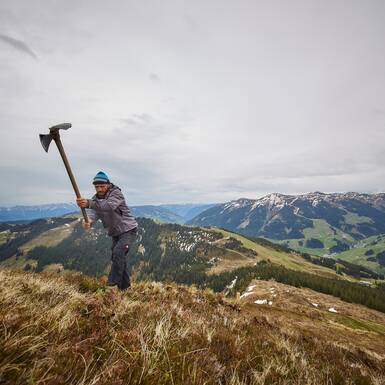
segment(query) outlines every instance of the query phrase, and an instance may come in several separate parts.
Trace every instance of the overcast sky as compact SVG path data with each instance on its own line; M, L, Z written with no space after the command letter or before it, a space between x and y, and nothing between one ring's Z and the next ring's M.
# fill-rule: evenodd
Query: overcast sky
M385 6L384 0L225 1L158 1L95 1L1 0L0 5L0 167L1 173L0 206L74 201L74 194L54 142L47 155L39 143L38 133L48 133L49 126L70 121L74 127L62 133L61 137L82 194L87 197L93 193L92 179L98 170L105 171L113 182L122 188L130 205L191 202L222 202L242 197L255 198L271 192L298 193L313 191L340 191L381 192L385 190Z

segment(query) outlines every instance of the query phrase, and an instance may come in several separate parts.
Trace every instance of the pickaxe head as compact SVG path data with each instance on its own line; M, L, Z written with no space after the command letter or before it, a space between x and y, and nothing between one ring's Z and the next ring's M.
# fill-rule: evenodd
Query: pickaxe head
M59 136L58 130L62 129L66 130L68 129L72 126L71 123L63 123L50 127L50 133L48 134L41 134L39 135L41 143L45 151L48 152L49 147L51 142L54 138Z

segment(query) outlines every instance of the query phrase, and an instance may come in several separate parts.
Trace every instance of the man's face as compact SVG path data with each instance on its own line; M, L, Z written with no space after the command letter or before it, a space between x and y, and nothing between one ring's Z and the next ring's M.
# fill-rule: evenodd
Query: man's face
M98 198L104 198L107 192L110 187L110 184L108 183L100 183L102 184L97 184L93 185L95 186L96 193Z

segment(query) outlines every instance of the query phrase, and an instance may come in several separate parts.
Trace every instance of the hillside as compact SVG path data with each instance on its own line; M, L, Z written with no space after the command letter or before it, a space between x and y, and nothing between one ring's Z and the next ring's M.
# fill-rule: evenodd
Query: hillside
M263 237L285 245L290 248L315 255L334 254L348 250L368 237L377 236L385 233L385 194L362 194L356 193L336 194L326 194L317 192L297 196L278 194L270 194L259 199L240 199L215 206L203 212L187 223L195 225L222 227L251 237ZM381 273L381 267L379 263L371 267Z
M145 218L138 218L139 230L137 239L129 251L128 266L132 278L138 281L151 280L195 285L202 288L210 288L217 292L226 291L230 283L234 281L233 290L242 290L253 278L275 279L280 282L296 286L307 287L327 294L331 294L353 303L360 303L377 310L385 311L385 295L380 288L383 277L366 268L347 262L301 254L262 239L253 239L220 229L195 227L173 224L161 224ZM42 220L20 225L10 224L3 224L3 240L0 246L0 266L21 269L25 271L77 271L94 276L103 276L108 273L110 264L111 241L99 223L90 231L84 231L74 215L61 218Z
M131 290L125 293L106 292L103 281L72 273L61 275L28 273L0 270L0 316L3 332L0 336L0 363L1 383L14 385L30 383L49 384L192 384L196 385L225 384L312 384L382 384L385 380L385 315L357 305L349 305L328 296L267 281L254 282L239 299L228 299L207 289L201 290L172 283L146 282L134 282ZM254 302L265 298L271 298L273 303L265 305ZM337 313L328 310L332 305ZM319 304L316 308L311 302Z
M372 270L385 273L385 235L379 235L377 236L369 237L362 240L356 243L353 248L343 252L339 253L336 257L353 263L362 265L367 267Z
M337 279L342 279L343 275L337 273L337 266L329 260L303 255L283 248L262 239L252 239L222 229L185 226L174 224L161 224L145 218L139 218L139 231L137 241L130 252L131 267L134 273L144 277L148 274L155 274L153 278L160 279L170 273L175 281L177 275L186 280L186 276L195 274L195 283L198 274L218 274L238 268L256 265L259 261L268 261L291 269ZM91 275L102 275L107 271L110 260L110 240L99 222L89 233L83 230L77 220L77 215L60 218L42 219L28 224L16 225L3 224L3 230L0 234L0 265L41 271L53 265L57 268L63 268L71 270L78 270ZM350 275L355 278L376 279L381 278L369 269L358 269L356 273L344 268L345 277Z

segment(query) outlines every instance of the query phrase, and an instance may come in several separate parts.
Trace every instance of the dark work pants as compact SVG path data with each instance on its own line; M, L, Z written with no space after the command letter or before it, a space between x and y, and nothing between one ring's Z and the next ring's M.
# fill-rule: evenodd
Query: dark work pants
M108 286L117 285L120 290L124 290L130 287L130 280L128 272L127 261L127 255L130 248L132 244L136 239L137 229L132 230L121 234L117 236L112 236L112 264L108 279Z

